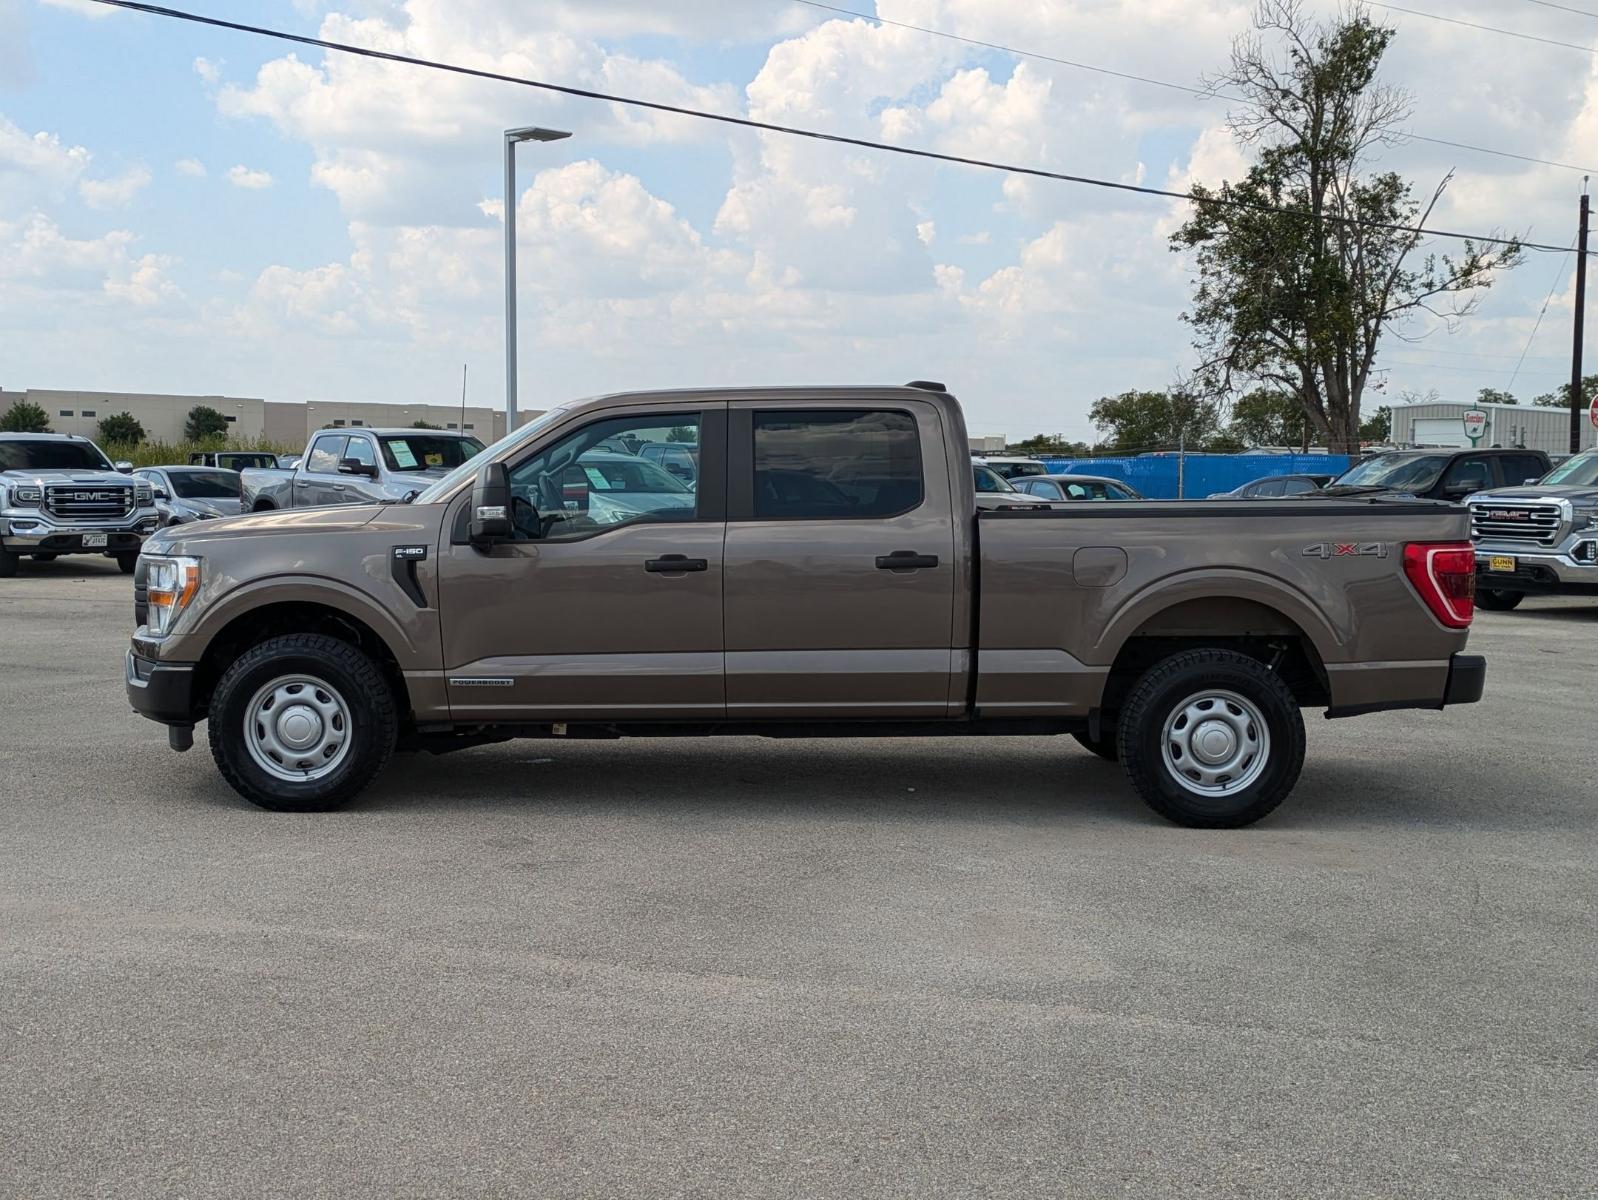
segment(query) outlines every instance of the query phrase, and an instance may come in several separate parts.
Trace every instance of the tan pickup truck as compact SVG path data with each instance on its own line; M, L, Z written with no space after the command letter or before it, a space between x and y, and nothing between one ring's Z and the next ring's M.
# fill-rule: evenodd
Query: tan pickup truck
M606 395L555 408L425 489L413 502L248 515L160 531L146 545L135 582L138 627L125 668L134 709L168 726L172 747L186 750L201 719L222 776L254 804L290 812L335 808L364 789L396 749L441 752L506 739L738 733L780 737L1070 734L1096 754L1121 761L1138 793L1163 816L1193 826L1240 826L1261 818L1290 792L1303 765L1303 707L1333 716L1474 702L1483 692L1485 661L1465 654L1475 564L1463 508L1429 501L1340 500L1071 503L1049 510L977 511L962 412L940 385L701 390ZM696 448L668 472L646 445L672 442Z

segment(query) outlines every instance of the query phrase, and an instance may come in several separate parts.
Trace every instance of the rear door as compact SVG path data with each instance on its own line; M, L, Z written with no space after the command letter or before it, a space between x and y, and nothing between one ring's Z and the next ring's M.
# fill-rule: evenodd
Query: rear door
M885 403L776 401L734 402L729 413L728 514L725 555L726 689L729 718L943 717L950 703L956 561L952 521L953 490L944 453L946 433L932 404L897 400Z
M346 434L328 434L317 435L300 467L294 473L292 487L294 507L326 505L336 503L334 484L342 484L343 477L339 476L337 469L348 440Z

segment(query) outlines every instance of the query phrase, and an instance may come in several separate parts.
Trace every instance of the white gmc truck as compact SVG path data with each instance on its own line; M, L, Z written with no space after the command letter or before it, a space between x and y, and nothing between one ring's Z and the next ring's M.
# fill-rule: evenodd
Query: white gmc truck
M66 554L98 554L115 559L124 574L133 574L142 543L160 522L150 483L132 478L110 462L93 442L75 435L0 433L0 577L15 576L22 556L45 562Z

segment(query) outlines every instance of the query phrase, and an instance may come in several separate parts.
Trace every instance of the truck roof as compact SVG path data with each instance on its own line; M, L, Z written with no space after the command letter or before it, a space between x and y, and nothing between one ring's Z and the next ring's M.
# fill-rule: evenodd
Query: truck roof
M850 385L826 384L811 386L723 386L670 389L647 389L590 395L563 403L560 407L582 406L603 401L645 402L699 399L744 400L845 399L880 400L925 400L931 397L952 399L946 389L914 385Z
M70 441L87 442L91 440L83 435L52 433L0 432L0 438L16 440L43 441Z
M325 426L315 430L313 437L325 433L370 433L385 436L415 436L419 435L453 437L476 437L475 432L466 432L458 430L431 429L412 427L377 427L361 425L359 426ZM223 451L219 453L253 453L249 451Z

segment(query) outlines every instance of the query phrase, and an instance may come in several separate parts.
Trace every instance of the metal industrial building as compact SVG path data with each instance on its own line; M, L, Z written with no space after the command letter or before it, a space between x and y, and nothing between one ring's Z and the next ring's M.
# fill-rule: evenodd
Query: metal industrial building
M1564 454L1569 452L1569 409L1532 406L1433 401L1392 407L1391 443L1398 445L1469 447L1471 442L1464 432L1462 417L1468 411L1479 409L1488 415L1487 429L1479 444L1484 447L1499 446L1541 450L1550 454ZM1584 411L1580 417L1581 446L1584 450L1598 443L1598 433Z
M124 411L138 419L150 441L181 442L189 410L201 404L220 411L230 424L230 437L248 442L264 442L300 447L314 430L329 426L382 426L407 427L419 420L449 430L463 428L488 444L505 433L505 412L478 406L344 402L323 401L285 402L215 395L173 395L40 389L0 390L0 415L25 399L43 408L53 431L96 437L99 420ZM518 412L518 424L524 424L538 412Z

